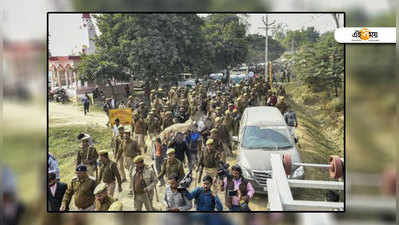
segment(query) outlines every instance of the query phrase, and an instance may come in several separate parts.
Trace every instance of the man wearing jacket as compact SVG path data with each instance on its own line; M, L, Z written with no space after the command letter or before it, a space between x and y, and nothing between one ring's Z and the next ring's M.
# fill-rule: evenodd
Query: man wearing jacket
M215 208L218 212L223 210L223 206L218 196L213 193L212 192L211 188L212 184L212 180L213 181L211 176L208 175L203 178L203 187L199 187L195 188L193 192L186 192L186 195L189 200L195 199L195 203L197 211L215 211Z
M67 184L57 181L56 175L56 171L51 169L48 173L48 189L47 193L48 199L48 207L49 211L59 211L61 206L64 195L67 189Z

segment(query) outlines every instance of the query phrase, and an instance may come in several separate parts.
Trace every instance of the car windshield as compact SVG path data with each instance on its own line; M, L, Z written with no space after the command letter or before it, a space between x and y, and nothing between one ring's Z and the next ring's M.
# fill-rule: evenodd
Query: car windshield
M247 126L245 129L242 143L242 147L249 149L257 149L261 148L270 149L276 149L276 150L280 149L289 148L293 147L292 142L290 141L288 132L286 131L287 127L265 127L251 126Z
M231 77L231 79L233 82L234 83L238 83L245 77L236 76L235 77Z

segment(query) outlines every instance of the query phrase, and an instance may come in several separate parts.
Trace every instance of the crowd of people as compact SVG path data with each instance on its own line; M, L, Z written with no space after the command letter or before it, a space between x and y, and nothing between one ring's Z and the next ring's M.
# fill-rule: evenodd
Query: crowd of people
M193 209L200 211L228 210L233 211L250 211L249 203L256 192L250 183L242 175L242 171L239 165L229 166L226 160L234 156L234 144L231 137L238 134L240 118L246 107L267 105L276 107L282 112L293 135L298 124L295 113L288 106L285 100L286 92L282 86L271 87L262 77L256 76L243 80L236 84L226 84L217 80L205 83L200 82L192 89L184 87L173 87L168 90L158 88L151 90L147 101L137 101L134 96L127 96L127 101L117 104L110 98L105 99L103 108L107 115L110 109L120 107L132 108L132 124L123 126L119 120L109 121L107 125L113 124L111 150L97 150L90 134L81 133L78 137L81 143L80 148L76 155L76 177L67 185L60 182L59 172L54 165L54 156L49 157L49 192L51 203L49 208L52 212L69 210L72 197L77 210L90 211L124 210L122 203L114 198L116 187L118 192L122 192L122 183L129 182L128 196L132 197L135 210L140 211L144 208L148 211L187 211ZM165 129L180 123L188 124L187 129L170 132L165 135L160 135ZM164 203L164 208L154 208L153 203L154 198ZM157 188L167 185L164 193L158 193ZM146 138L151 141L151 145L145 145ZM224 205L219 197L224 195ZM152 162L144 159L148 155ZM158 194L163 194L160 199Z

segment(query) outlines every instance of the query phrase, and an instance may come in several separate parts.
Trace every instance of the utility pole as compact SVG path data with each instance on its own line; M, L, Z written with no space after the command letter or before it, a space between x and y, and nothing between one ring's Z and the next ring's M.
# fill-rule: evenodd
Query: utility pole
M268 16L267 14L264 18L265 30L265 80L266 80L268 68Z
M265 69L264 73L265 77L265 81L267 80L268 74L268 55L268 29L276 22L274 21L269 24L268 21L268 16L267 13L263 19L263 24L264 22L265 27L259 27L259 29L265 29Z

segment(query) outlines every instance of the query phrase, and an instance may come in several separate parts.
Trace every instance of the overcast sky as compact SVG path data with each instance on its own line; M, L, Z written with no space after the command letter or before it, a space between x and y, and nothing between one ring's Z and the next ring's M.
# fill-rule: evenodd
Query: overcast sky
M58 56L71 54L73 49L87 43L87 39L85 38L84 31L80 28L81 22L81 14L49 14L49 26L50 42L49 47L53 56ZM268 14L269 19L269 23L273 22L286 24L288 30L295 30L304 27L314 26L316 30L322 33L328 31L333 31L335 28L334 20L330 14ZM266 30L259 28L264 26L262 21L265 14L249 14L248 20L249 24L248 33L258 33L264 35ZM343 22L343 17L341 17L341 26Z
M12 40L33 40L31 39L44 40L46 37L46 13L49 11L73 11L72 5L70 0L2 0L2 4L0 4L0 30L7 39ZM272 10L281 11L297 11L302 9L311 10L345 11L356 8L359 9L363 9L370 15L374 15L378 13L385 12L394 8L387 3L393 0L382 0L378 1L374 0L345 0L323 1L299 0L287 0L285 1L274 1L270 4Z

